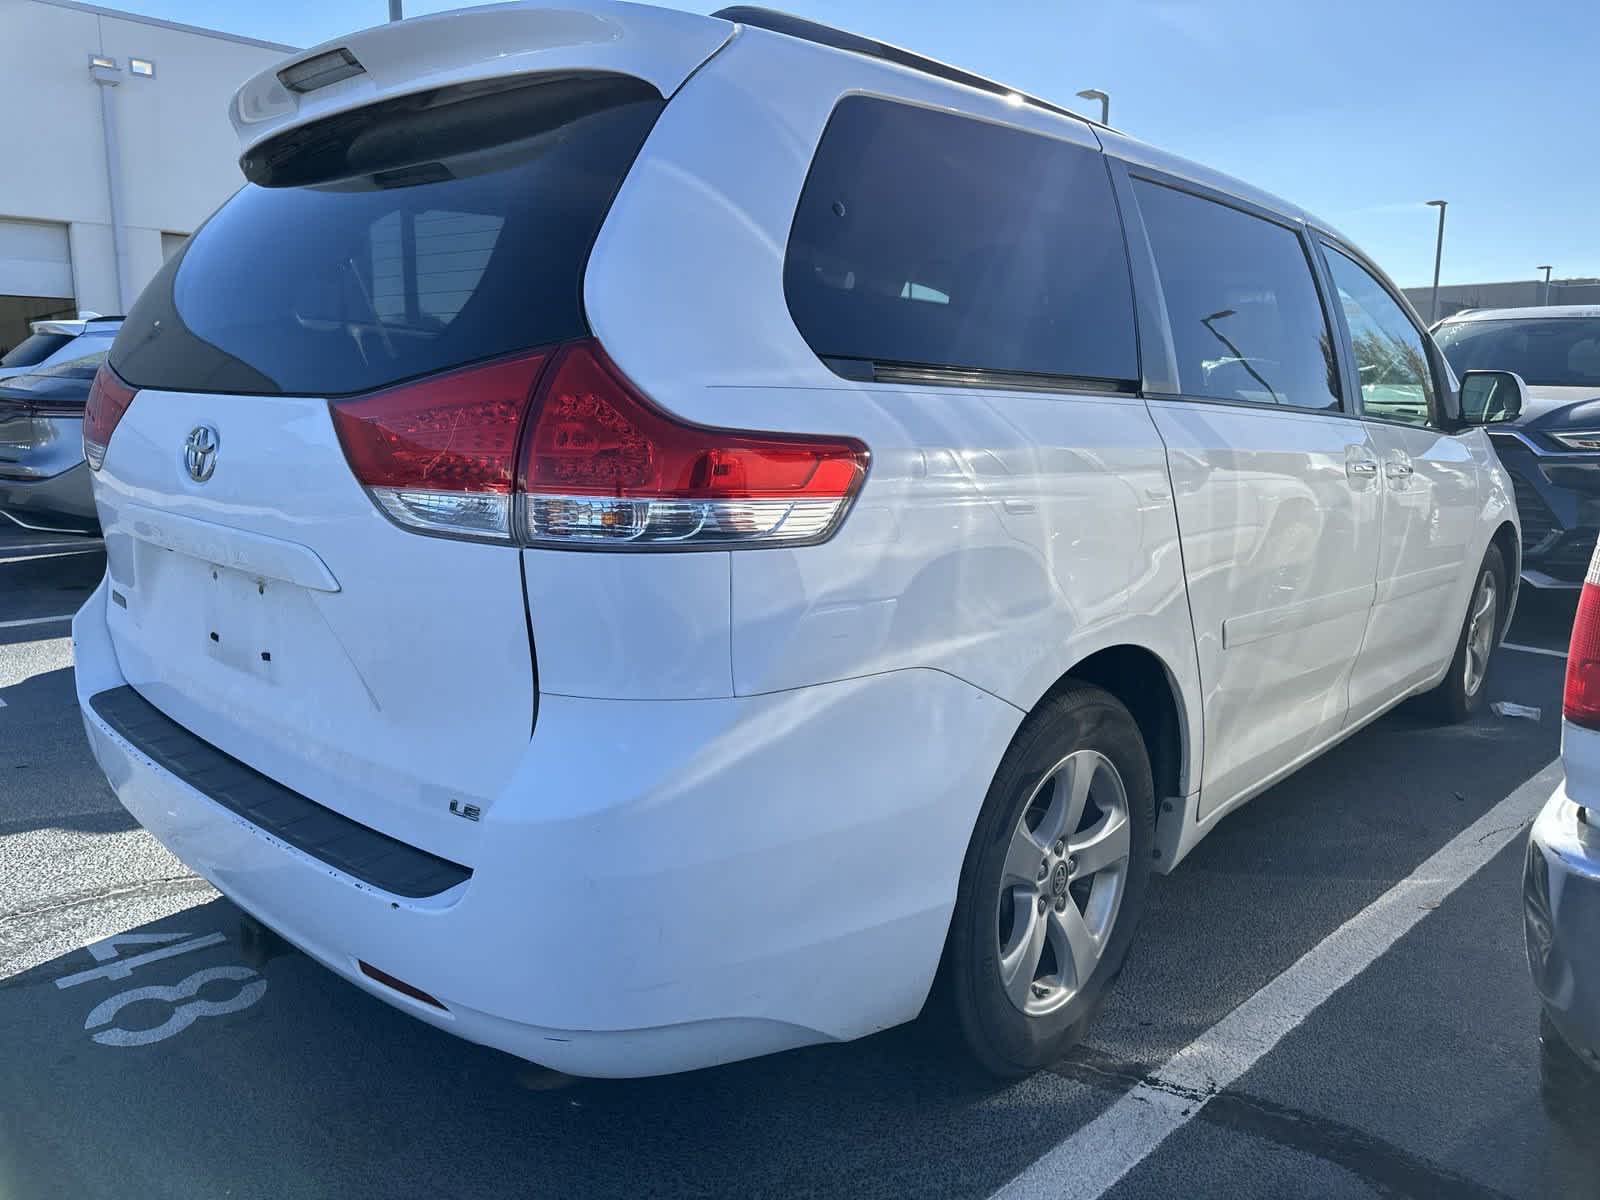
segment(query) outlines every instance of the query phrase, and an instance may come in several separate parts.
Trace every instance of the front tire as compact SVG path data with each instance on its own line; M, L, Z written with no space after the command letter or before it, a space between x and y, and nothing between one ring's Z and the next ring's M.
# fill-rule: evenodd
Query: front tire
M1149 755L1137 725L1123 704L1100 688L1074 684L1025 719L997 771L967 850L947 944L941 982L960 1042L982 1068L997 1077L1019 1077L1055 1062L1080 1039L1120 970L1144 905L1153 850L1155 801Z
M1486 701L1488 672L1493 651L1499 642L1501 624L1509 599L1504 561L1498 547L1490 545L1477 574L1455 652L1445 678L1428 696L1434 712L1447 723L1460 723L1481 711Z

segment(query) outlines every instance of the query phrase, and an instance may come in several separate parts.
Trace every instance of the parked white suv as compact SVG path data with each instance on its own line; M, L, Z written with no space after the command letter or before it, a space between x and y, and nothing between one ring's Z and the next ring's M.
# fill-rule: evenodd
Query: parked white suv
M1473 711L1517 586L1518 528L1505 477L1414 313L1359 251L1297 208L1033 98L890 47L756 9L701 15L585 0L561 9L511 4L385 25L306 52L244 84L233 105L248 182L158 275L126 320L84 429L108 549L107 577L74 622L77 682L93 750L131 813L242 908L357 985L449 1032L579 1075L662 1073L881 1030L919 1015L938 979L948 1020L990 1070L1015 1073L1052 1061L1079 1035L1122 963L1153 871L1170 871L1223 815L1406 697L1431 690L1450 716ZM1516 379L1486 372L1464 385L1473 419L1517 408Z

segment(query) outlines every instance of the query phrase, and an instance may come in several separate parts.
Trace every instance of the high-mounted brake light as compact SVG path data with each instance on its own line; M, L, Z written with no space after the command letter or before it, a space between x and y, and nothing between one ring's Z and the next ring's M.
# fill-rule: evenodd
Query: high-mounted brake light
M91 470L101 470L111 436L136 395L136 390L123 382L105 362L97 370L85 405L82 431L84 456Z
M794 545L824 540L838 526L865 477L869 452L855 439L712 429L691 425L661 410L634 388L593 339L585 339L331 404L334 424L352 470L386 514L401 525L433 533L545 546L632 549Z
M367 70L347 48L341 47L290 65L277 73L280 81L287 90L304 94L363 73Z
M1563 698L1563 716L1570 722L1591 729L1600 729L1600 547L1596 547L1580 595L1571 634Z

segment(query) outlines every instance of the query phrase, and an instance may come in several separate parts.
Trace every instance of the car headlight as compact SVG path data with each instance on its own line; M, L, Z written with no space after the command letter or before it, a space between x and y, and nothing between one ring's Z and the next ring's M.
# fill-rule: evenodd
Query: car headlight
M1550 433L1550 437L1572 450L1589 451L1600 451L1600 431L1572 431L1574 432Z

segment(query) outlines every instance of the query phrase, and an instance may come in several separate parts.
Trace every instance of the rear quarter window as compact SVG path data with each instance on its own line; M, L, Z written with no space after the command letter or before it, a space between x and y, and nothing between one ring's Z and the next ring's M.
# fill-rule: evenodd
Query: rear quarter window
M853 96L839 102L822 136L798 205L787 248L783 283L792 318L810 347L822 359L1131 382L1139 377L1126 247L1107 169L1098 150L1021 130L873 97Z

